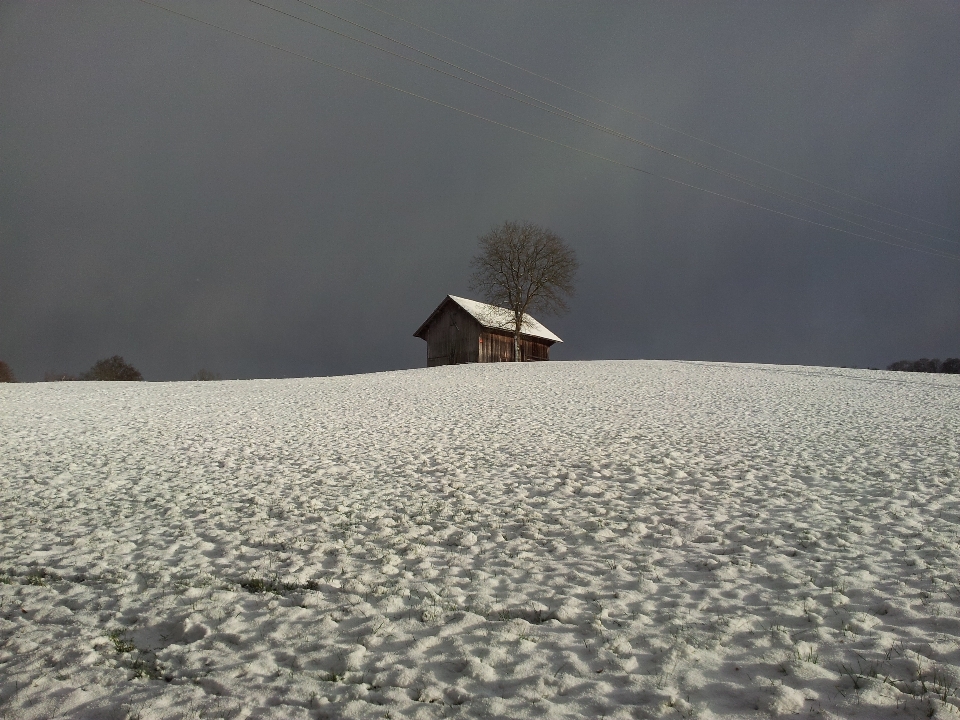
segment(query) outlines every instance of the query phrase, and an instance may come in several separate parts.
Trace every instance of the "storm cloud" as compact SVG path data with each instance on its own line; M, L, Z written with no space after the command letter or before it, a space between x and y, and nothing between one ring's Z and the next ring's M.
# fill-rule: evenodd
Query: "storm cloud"
M761 183L907 228L852 217L866 230L654 151L430 71L243 0L160 0L168 8L375 79L367 81L135 1L92 3L5 2L0 8L0 355L22 380L37 380L47 371L80 371L99 358L120 353L152 380L185 379L202 366L232 378L328 375L424 366L426 345L411 334L447 293L468 296L469 261L479 236L506 219L526 219L547 226L573 245L581 261L577 295L567 316L540 319L566 341L551 351L554 359L655 358L872 366L903 358L960 355L960 261L897 247L905 239L960 258L960 7L956 3L618 2L368 0L380 8L688 134L684 135L520 71L349 0L309 0L313 4L633 137ZM413 53L293 0L263 0L279 9L412 57ZM892 243L859 238L669 182L655 174ZM569 149L542 137L650 171L651 176ZM805 182L717 147L731 149L822 185ZM498 125L393 89L389 85L504 124ZM827 190L823 184L871 201L874 206Z

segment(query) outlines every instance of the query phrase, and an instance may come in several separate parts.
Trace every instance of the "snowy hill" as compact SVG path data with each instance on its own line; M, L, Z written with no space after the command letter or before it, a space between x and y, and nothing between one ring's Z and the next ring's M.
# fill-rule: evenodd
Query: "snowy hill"
M670 362L596 362L463 366L334 378L204 383L68 383L0 386L0 717L23 719L60 717L123 718L763 717L793 714L861 718L960 717L960 378L820 368Z

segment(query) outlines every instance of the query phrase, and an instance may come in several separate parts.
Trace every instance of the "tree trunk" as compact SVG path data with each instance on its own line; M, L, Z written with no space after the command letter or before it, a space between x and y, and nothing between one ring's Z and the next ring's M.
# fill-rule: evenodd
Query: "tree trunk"
M519 334L515 333L514 336L514 362L521 362L520 351L520 347Z

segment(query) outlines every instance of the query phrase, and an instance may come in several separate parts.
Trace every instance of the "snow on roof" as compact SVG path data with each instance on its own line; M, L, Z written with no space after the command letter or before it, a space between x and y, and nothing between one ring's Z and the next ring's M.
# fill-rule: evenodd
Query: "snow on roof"
M485 303L450 295L448 297L476 319L482 326L493 329L512 331L514 319L513 313L506 309ZM524 314L520 334L550 340L554 342L563 342L560 338L528 314Z

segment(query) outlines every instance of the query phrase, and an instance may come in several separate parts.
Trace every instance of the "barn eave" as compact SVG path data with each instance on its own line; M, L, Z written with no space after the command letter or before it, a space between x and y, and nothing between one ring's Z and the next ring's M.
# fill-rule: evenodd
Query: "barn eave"
M480 326L487 330L513 335L506 319L499 323L492 323L486 315L509 313L505 309L484 303L454 296L448 295L427 318L412 336L426 340L425 334L428 327L450 302L477 321ZM552 345L563 341L529 314L525 314L520 336L532 339Z

